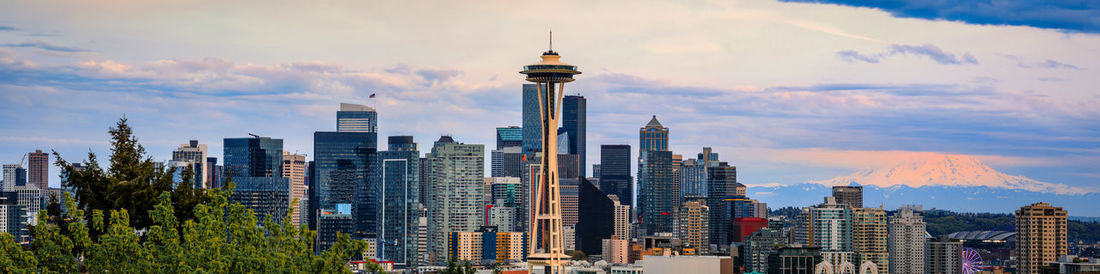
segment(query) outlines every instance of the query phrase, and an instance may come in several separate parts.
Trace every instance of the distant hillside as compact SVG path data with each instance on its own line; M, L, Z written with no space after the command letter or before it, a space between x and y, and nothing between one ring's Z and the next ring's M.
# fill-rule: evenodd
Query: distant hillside
M921 213L926 223L926 230L934 237L960 231L983 231L988 230L1015 231L1015 218L1013 214L990 213L960 213L944 210L928 210ZM1100 222L1085 222L1071 219L1068 223L1068 239L1072 242L1082 241L1087 243L1100 241ZM799 209L791 207L785 207L770 211L773 216L787 216L792 219L800 213ZM889 211L887 215L892 215L897 212Z

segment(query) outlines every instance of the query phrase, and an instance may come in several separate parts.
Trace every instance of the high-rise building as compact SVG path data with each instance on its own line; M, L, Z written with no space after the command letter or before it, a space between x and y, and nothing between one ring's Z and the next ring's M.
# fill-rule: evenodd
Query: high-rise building
M756 217L740 217L735 219L732 228L732 234L731 238L733 242L745 242L745 239L752 234L760 230L768 227L769 223L767 219Z
M427 158L429 187L427 196L428 220L428 250L431 262L440 263L447 261L447 237L452 232L474 231L483 225L484 215L483 204L484 145L456 143L450 136L442 136L435 143Z
M678 219L678 228L676 234L686 246L696 248L699 254L707 254L709 243L709 207L705 206L705 201L690 201L685 203L679 208Z
M599 177L600 181L600 188L603 193L617 195L622 205L633 206L634 198L633 176L631 174L631 150L630 145L601 145L601 152L600 156L601 164Z
M850 208L863 208L863 186L832 186L832 196L836 198L837 203L844 204L848 204Z
M695 159L687 159L682 161L679 171L680 173L681 199L686 200L702 198L706 198L706 177L707 177L705 165Z
M613 232L611 238L621 240L628 240L631 238L630 231L631 228L630 223L630 205L621 204L619 199L614 193L606 196L612 201L614 209L613 216Z
M646 231L646 235L652 235L656 233L675 233L676 228L673 226L680 203L678 194L679 186L675 184L672 161L672 153L668 151L645 150L640 152L638 172L639 197L638 204L640 219Z
M563 178L559 180L559 191L562 222L562 226L574 226L578 222L580 205L579 204L581 183L579 178Z
M28 184L34 185L40 189L45 190L49 188L48 184L49 178L49 154L41 151L42 150L37 150L34 152L28 153Z
M186 163L193 168L193 174L192 179L195 185L194 188L210 188L210 183L207 179L209 168L206 163L207 155L207 148L206 144L201 144L196 140L190 140L188 143L182 144L172 153L172 161Z
M489 226L497 227L499 231L511 232L515 232L515 207L505 206L498 206L490 205L488 211L489 217Z
M352 234L355 230L355 221L351 213L351 204L337 204L334 208L328 209L321 209L317 216L316 221L318 226L317 233L317 250L325 250L336 242L338 233L345 234Z
M624 239L602 239L602 256L605 261L611 264L622 265L628 264L628 258L629 252L628 245L629 241ZM617 273L616 271L611 273Z
M1025 273L1030 274L1039 273L1041 268L1049 262L1057 261L1060 256L1066 255L1068 251L1067 228L1067 219L1068 213L1061 207L1054 207L1047 203L1040 202L1022 207L1015 212L1016 239L1016 250L1019 264L1018 273Z
M31 212L27 205L19 204L19 193L12 191L0 192L0 233L7 233L13 236L14 240L19 243L28 243L31 235L30 231L25 224L32 219L29 218Z
M221 170L217 164L217 157L207 157L205 167L208 168L206 181L207 181L210 188L220 188L223 182L219 179L222 178Z
M731 207L727 206L727 198L737 195L739 184L736 177L736 166L731 166L725 162L717 162L714 166L707 169L708 174L707 181L707 206L711 208L710 223L710 237L711 243L720 246L724 246L729 245L732 241L731 237L733 212L731 212Z
M562 101L562 129L567 133L568 145L565 151L559 151L560 154L571 154L578 155L580 168L579 173L582 178L586 176L585 167L587 167L586 160L586 98L579 95L565 95Z
M230 198L230 202L237 202L253 210L258 220L266 220L268 215L276 223L281 223L285 217L290 204L290 183L288 178L283 177L282 166L283 140L266 137L253 136L249 138L225 138L223 143L226 174L236 186Z
M523 141L523 128L516 126L511 126L507 127L500 127L496 128L496 149L499 150L508 147L522 147Z
M581 173L582 169L579 163L580 159L577 154L558 154L558 162L559 178L564 179L575 179L583 177Z
M648 123L643 127L639 131L640 140L639 151L668 151L669 129L661 125L654 115Z
M292 216L292 224L295 226L301 226L308 218L308 205L305 180L306 168L306 164L305 155L301 154L294 154L284 151L282 160L283 164L283 177L288 178L290 182L291 190L291 206L296 210Z
M451 232L448 236L448 256L452 257L459 261L467 261L476 264L490 265L499 263L504 264L518 262L522 260L527 252L527 247L524 243L526 234L517 232L500 232L495 227L485 226L473 232Z
M319 131L314 133L314 141L313 164L309 174L311 183L308 188L309 196L308 200L311 219L311 227L316 227L312 220L323 211L334 211L339 206L346 206L350 208L350 214L355 224L355 232L352 237L367 238L377 235L379 197L378 192L381 187L374 181L378 154L377 149L377 134L373 132L325 132Z
M582 251L586 254L597 254L603 251L603 240L611 238L615 231L615 203L592 184L586 181L582 181L580 186L579 203L579 208L583 209L578 212L579 217L575 227L576 229L576 249Z
M516 177L498 177L494 179L490 189L491 193L491 200L495 207L515 207L519 202L519 198L521 190L520 178Z
M416 248L420 201L418 201L420 180L419 153L417 146L412 136L389 136L388 141L388 150L379 153L379 161L376 166L380 169L377 180L381 199L379 208L381 216L376 217L381 221L378 235L380 256L383 260L394 261L396 265L401 265L410 267L419 265L418 256Z
M26 184L27 178L26 170L19 164L3 164L3 181L0 181L0 191L9 192L14 191L15 186L21 186Z
M593 164L592 167L592 178L599 178L600 176L601 165L599 164Z
M774 229L764 228L746 237L744 248L743 264L746 272L769 273L767 260L769 256L777 253L779 248L787 245L787 239L782 230Z
M533 157L534 152L542 151L542 123L539 102L539 90L536 84L523 84L522 89L522 140L521 144L523 153L529 155L528 157Z
M797 229L807 231L808 238L807 242L809 246L821 248L823 252L852 252L852 209L845 204L838 204L833 197L825 197L824 203L814 206L808 208L805 225L800 225Z
M874 263L878 266L878 273L882 274L886 274L890 273L888 269L889 264L887 219L885 211L880 208L852 208L852 214L853 218L852 223L852 228L853 242L852 247L858 259L858 262L870 261Z
M522 173L522 161L523 155L520 147L516 146L510 146L491 151L491 177L521 177Z
M915 213L912 209L902 208L897 214L889 218L888 231L889 273L925 273L924 268L924 245L926 238L925 224L921 216Z
M784 247L778 249L777 253L769 255L768 260L768 274L814 274L815 267L817 263L823 261L821 249L816 247Z
M337 132L364 132L377 133L377 114L376 110L370 107L363 105L345 103L341 103L339 111L337 113Z
M925 244L925 256L924 267L925 273L963 273L961 268L962 262L962 251L963 245L961 241L945 238L929 239Z

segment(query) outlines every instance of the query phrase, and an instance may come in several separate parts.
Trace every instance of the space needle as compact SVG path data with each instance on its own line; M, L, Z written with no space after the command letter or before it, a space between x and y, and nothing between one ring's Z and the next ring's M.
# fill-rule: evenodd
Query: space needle
M560 107L565 83L574 81L573 75L581 74L577 67L560 62L560 54L552 50L552 32L550 32L550 49L543 53L539 63L525 66L520 73L526 75L526 80L536 84L538 91L538 102L540 111L542 139L542 151L540 159L541 169L535 181L536 185L532 188L533 192L532 210L533 226L530 233L532 253L527 257L533 271L534 266L543 266L545 273L565 273L564 264L571 258L564 253L558 170L558 148L557 131L560 115Z

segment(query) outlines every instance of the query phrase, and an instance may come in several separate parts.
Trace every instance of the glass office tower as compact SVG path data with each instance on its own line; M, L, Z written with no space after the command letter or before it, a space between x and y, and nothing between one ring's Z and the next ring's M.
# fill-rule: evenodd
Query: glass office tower
M418 239L419 199L420 169L419 152L412 136L389 136L388 141L389 147L387 151L380 152L378 166L382 171L378 172L381 189L381 216L380 231L377 251L382 260L392 261L399 265L414 267L418 265L418 254L416 246Z

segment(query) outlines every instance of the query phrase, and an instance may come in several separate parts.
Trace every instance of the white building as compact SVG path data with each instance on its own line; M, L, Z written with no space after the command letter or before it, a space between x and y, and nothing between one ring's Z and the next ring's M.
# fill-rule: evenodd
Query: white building
M902 208L895 216L891 216L888 226L889 235L888 238L888 249L890 261L890 273L924 273L926 229L922 217L909 208Z

